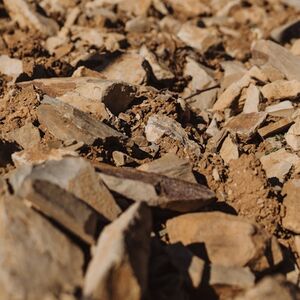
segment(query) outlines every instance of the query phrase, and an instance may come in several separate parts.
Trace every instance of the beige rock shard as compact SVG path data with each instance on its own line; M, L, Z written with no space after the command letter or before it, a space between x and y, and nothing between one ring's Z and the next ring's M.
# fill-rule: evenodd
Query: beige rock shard
M73 294L78 287L82 285L83 253L74 244L40 215L24 205L19 199L1 197L0 202L0 294L1 299L28 299L32 300L39 299L54 299L61 296L65 293Z
M218 212L208 212L206 213L195 213L182 215L174 218L167 221L166 228L169 239L172 244L180 242L187 246L189 245L196 251L198 245L203 244L208 258L211 263L227 267L239 267L248 266L254 269L260 269L259 261L264 259L263 257L266 253L267 245L272 238L266 232L256 225L239 217ZM202 247L198 247L198 256L201 252Z
M219 97L213 107L213 111L222 111L227 108L229 108L240 95L243 89L249 86L251 82L251 77L247 74L237 81L232 83Z
M148 282L148 263L150 252L150 235L152 227L151 214L150 209L143 203L135 203L115 221L106 227L105 227L100 236L92 259L88 267L85 279L84 290L84 296L92 300L108 299L113 300L125 299L134 300L142 299L147 288Z
M137 202L145 202L152 207L158 207L181 212L187 212L199 209L213 202L215 196L213 192L203 185L191 183L157 174L148 173L129 168L118 168L103 164L97 164L97 169L101 178L110 190L115 192L129 199L131 199Z
M299 199L300 185L300 180L298 179L294 179L289 181L284 185L284 187L281 194L285 195L286 193L286 197L284 199L283 203L285 207L285 215L282 219L282 221L283 227L297 234L300 234L300 222L299 215L300 203Z
M17 77L23 72L23 64L21 60L13 58L8 57L10 56L4 55L0 55L0 73L4 74L8 76Z
M294 125L292 125L287 133L286 132L285 139L286 141L289 146L295 151L299 151L300 149L300 120L298 119L297 119Z
M71 105L80 110L100 116L103 114L103 110L107 107L113 114L117 114L125 110L134 99L136 91L136 88L123 82L106 80L90 77L81 77L77 78L62 78L40 79L29 82L22 83L21 85L32 85L39 89L49 96L56 98L66 103Z
M205 53L210 47L219 43L219 39L216 33L206 28L201 28L194 25L188 24L190 23L185 23L181 28L177 35L181 40L189 46L197 50L201 53Z
M235 134L240 138L244 140L247 140L253 137L256 133L265 120L267 115L263 112L258 112L260 113L250 113L246 114L242 113L237 116L232 118L228 122L225 126L225 128L233 134Z
M187 151L199 157L200 155L200 149L199 145L195 142L189 139L188 135L182 127L180 123L167 116L158 114L153 114L148 120L147 124L145 128L145 133L146 137L149 142L157 143L159 139L164 136L168 136L173 139L177 141L182 145L186 147Z
M258 130L259 135L263 138L266 138L273 135L283 132L289 128L293 123L293 121L289 118L284 118L274 123L271 123L259 129Z
M125 138L122 134L100 121L92 117L91 115L79 110L68 104L66 104L54 98L47 97L45 96L42 104L37 108L37 115L40 123L45 128L54 136L59 140L66 141L74 140L78 142L82 142L88 145L92 145L97 140L106 140L110 138Z
M173 178L179 179L193 183L197 183L197 182L192 171L192 166L188 159L181 159L176 155L172 153L168 153L162 157L153 161L149 163L145 163L137 168L138 170L151 173L155 173L167 176Z
M287 81L285 80L277 80L262 87L261 91L264 97L265 98L269 100L276 100L289 98L295 98L300 92L300 81L296 80Z
M274 178L272 177L278 178L279 181L282 182L284 181L285 177L293 166L297 169L299 169L300 165L300 159L296 154L292 154L288 152L284 149L281 149L261 157L260 160L262 164L262 166L266 173L268 179L269 178Z
M35 166L27 166L17 169L15 173L10 176L10 181L14 190L18 195L22 195L22 185L27 180L42 180L54 184L67 191L74 194L78 198L84 201L93 208L103 217L110 221L114 220L121 212L113 197L103 183L99 179L93 167L89 162L82 158L67 157L59 161L48 161L43 164Z
M300 80L300 58L292 55L290 51L279 45L271 41L259 40L253 45L252 50L252 55L256 64L260 66L263 65L268 65L273 67L277 69L286 76L288 80Z
M253 84L250 84L250 85L247 90L246 94L245 105L244 103L243 113L255 113L259 111L260 96L260 92L258 88Z
M40 14L36 11L32 7L27 0L13 0L15 1L8 0L4 0L4 4L11 18L19 24L23 28L29 28L38 31L47 36L55 35L58 32L59 28L58 24L55 21Z
M223 143L220 151L220 155L226 164L228 164L231 160L238 159L239 157L239 153L238 146L233 142L231 137L229 136L227 136L227 137Z
M172 7L176 13L185 15L187 17L195 17L201 14L209 13L210 12L210 8L208 6L201 2L196 0L187 0L183 1L179 0L167 0L167 4L168 2Z

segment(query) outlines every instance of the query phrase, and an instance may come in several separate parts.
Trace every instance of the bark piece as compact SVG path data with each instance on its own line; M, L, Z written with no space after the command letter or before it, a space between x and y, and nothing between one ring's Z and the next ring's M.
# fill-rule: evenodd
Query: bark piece
M282 192L283 195L286 194L286 196L283 203L286 209L285 211L285 215L282 219L282 221L283 227L297 234L300 234L300 222L299 215L300 203L299 199L300 185L300 180L298 179L294 179L289 181L284 185Z
M193 48L197 50L201 53L205 53L210 47L219 43L219 39L216 34L216 33L206 28L200 28L196 26L192 25L188 23L185 23L181 28L177 35L184 43Z
M279 45L271 41L259 40L253 45L252 49L252 53L254 60L255 64L260 65L266 65L266 64L275 68L285 75L288 80L300 80L300 58L292 55L290 51Z
M148 263L150 252L150 236L152 224L151 219L151 213L148 207L143 203L135 203L117 219L111 224L105 227L100 236L92 259L88 267L85 279L84 290L84 296L91 300L108 299L115 300L124 299L137 300L142 299L147 288L148 279L147 276Z
M277 178L280 182L284 182L285 177L293 166L297 169L299 168L300 164L300 158L295 154L288 153L285 149L280 149L280 150L273 152L270 154L261 157L260 160L268 178L270 179L274 177L275 178Z
M55 35L58 32L59 28L58 24L53 20L42 15L33 9L33 7L29 4L27 0L13 0L15 1L8 0L4 0L4 4L11 18L18 23L21 28L29 28L38 31L47 36Z
M66 104L56 99L48 97L44 97L43 103L37 108L37 115L40 123L54 136L58 139L64 141L74 140L78 142L83 142L88 145L92 145L96 140L100 140L104 141L110 138L125 138L122 134L86 113L79 110L68 104Z
M259 129L258 130L259 135L263 138L266 138L282 132L288 129L293 123L293 121L292 120L288 118L284 118L274 123L272 123Z
M220 151L220 155L226 164L228 164L231 160L238 159L239 157L239 153L238 146L233 142L231 137L229 136L227 136L227 137L223 143Z
M117 114L125 110L134 99L136 91L135 87L119 81L112 81L88 77L77 78L61 78L39 79L29 82L22 83L21 85L27 86L32 84L50 97L54 97L83 111L101 116L105 105L113 114Z
M289 98L293 98L297 97L300 92L300 81L296 80L292 80L288 81L284 80L280 80L267 84L262 87L261 91L264 97L265 98L269 100L277 100Z
M20 195L31 203L35 208L51 218L87 243L94 244L95 240L95 236L100 225L101 220L97 212L81 200L77 198L72 194L61 188L59 186L47 181L36 179L31 179L25 179L20 189Z
M169 239L172 244L180 242L189 247L199 255L207 256L210 262L217 265L228 267L241 267L248 266L255 270L263 268L259 263L267 258L263 255L270 255L267 245L271 241L271 237L261 228L257 225L239 217L218 212L209 212L205 213L194 213L182 215L168 220L166 224L166 228Z
M61 297L63 293L73 294L82 283L83 253L52 225L40 215L24 205L18 198L0 198L0 254L1 258L0 265L0 293L1 299L26 299L30 300Z
M102 164L97 164L97 168L100 173L99 175L111 191L113 191L121 195L138 202L145 202L150 206L164 208L176 211L183 212L191 211L199 209L214 201L214 193L204 186L183 181L156 174L148 173L129 168L117 168Z
M234 117L230 120L228 122L225 126L225 128L229 131L234 134L237 134L238 137L244 140L248 140L254 136L258 130L265 120L267 115L265 114L267 113L260 112L262 113L257 113L239 114L238 116Z
M35 166L25 166L19 169L11 176L10 181L15 192L22 195L22 186L25 180L42 180L57 185L61 188L66 190L85 202L93 208L102 216L108 220L111 221L117 218L121 211L117 205L113 197L103 183L99 179L94 169L89 162L82 158L75 158L69 157L58 161L48 161L43 164Z
M23 64L21 60L12 58L6 55L0 55L0 72L8 76L17 77L22 73L23 73Z
M183 128L182 128L181 124L167 116L164 115L154 114L148 120L145 130L146 137L149 142L157 143L159 139L164 136L168 136L173 139L177 141L182 145L189 151L199 157L200 155L200 147L194 141L190 140L187 134Z
M173 178L181 179L182 180L193 183L197 183L197 182L192 171L192 166L188 159L181 159L176 155L172 153L169 153L160 158L153 161L149 163L145 163L137 168L138 170L151 173L155 173Z

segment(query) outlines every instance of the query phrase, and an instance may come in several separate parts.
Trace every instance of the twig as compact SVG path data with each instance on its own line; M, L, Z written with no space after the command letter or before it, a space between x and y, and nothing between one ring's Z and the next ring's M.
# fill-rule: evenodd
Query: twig
M188 100L194 97L195 96L199 95L207 91L209 91L213 89L219 88L220 86L220 84L218 84L216 85L205 89L199 90L198 90L193 94L185 98L184 99L184 100Z

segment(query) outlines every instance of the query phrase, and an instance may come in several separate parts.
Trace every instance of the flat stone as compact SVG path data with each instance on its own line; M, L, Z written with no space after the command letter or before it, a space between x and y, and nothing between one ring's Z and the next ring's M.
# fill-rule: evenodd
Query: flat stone
M128 105L134 100L136 89L134 86L118 81L112 81L90 77L81 77L77 78L61 78L39 79L19 84L25 86L32 85L39 89L49 96L59 99L63 102L71 105L78 109L88 113L91 113L101 117L102 114L105 107L109 109L113 114L118 114L127 109Z
M255 284L255 276L248 267L245 268L233 266L230 267L226 266L212 264L210 267L209 285L212 286L224 287L228 286L237 288L242 289L247 289L253 287Z
M187 62L185 66L183 71L185 76L191 76L192 78L187 87L184 91L183 98L190 97L187 102L192 109L198 110L202 110L212 108L213 105L216 99L217 94L218 90L217 88L209 91L204 92L199 95L191 96L195 94L198 90L202 90L214 86L216 86L216 82L207 71L206 69L194 60L188 57L187 58Z
M280 80L269 83L262 87L261 91L264 97L265 98L269 100L277 100L289 98L293 98L297 97L300 92L300 81L296 80L292 80L288 81L284 80Z
M250 85L247 89L246 96L245 105L244 103L243 113L254 113L259 112L259 105L261 96L260 95L260 91L254 84L250 84Z
M13 140L23 147L23 149L28 149L38 145L41 139L39 131L37 127L33 126L33 124L32 123L28 123L23 126L7 134L8 138Z
M48 161L43 164L34 166L26 166L19 168L11 175L10 180L12 186L16 194L22 194L22 186L25 180L42 180L58 186L73 194L78 198L82 200L96 210L101 216L109 221L115 220L121 212L113 197L103 183L98 177L93 167L87 160L80 158L67 157L59 161Z
M246 114L242 113L237 116L232 118L228 122L225 126L226 129L232 133L238 135L238 137L244 140L248 140L254 136L265 120L266 118L266 113L262 112L258 112L260 113L250 113Z
M193 17L195 17L202 14L210 13L210 9L209 6L208 6L203 3L196 0L188 0L184 1L176 0L167 0L167 3L173 8L176 13L181 14L182 14L188 18Z
M45 97L42 103L37 109L37 114L40 124L50 132L54 136L58 139L64 141L74 140L78 142L83 142L88 145L92 145L97 140L102 140L104 141L110 138L125 138L122 134L100 121L94 118L89 114L79 110L70 105L53 98Z
M23 65L22 60L11 58L9 56L5 55L0 55L0 73L4 74L8 76L17 77L22 73L23 73Z
M159 81L169 82L175 79L175 77L173 73L165 67L161 66L158 61L154 53L152 53L145 45L143 46L142 46L139 53L149 64L151 68L151 70L156 80Z
M110 190L136 202L145 202L152 207L158 207L183 212L193 211L201 208L213 202L215 195L205 186L188 182L157 174L148 173L129 168L118 168L103 164L97 164L97 169L101 178Z
M279 45L271 41L259 40L253 45L252 50L252 55L254 59L254 63L260 66L263 65L268 65L273 67L277 69L286 76L288 80L300 80L300 58L292 55L290 51Z
M83 294L87 298L92 300L105 299L110 299L114 300L123 299L128 299L137 300L142 299L147 288L148 280L148 264L150 253L150 235L152 226L150 209L143 203L135 203L117 219L112 223L104 228L98 240L96 248L92 259L88 267L85 279Z
M36 146L22 151L14 152L11 156L12 159L16 167L27 165L40 164L48 160L54 160L58 161L62 159L67 156L72 156L77 158L78 154L72 150L61 148L56 149L54 148L49 148L38 146Z
M283 276L269 277L269 276L263 278L256 286L250 289L244 294L235 298L235 300L272 300L276 299L293 300L299 298L299 292L296 292L296 290L291 289L289 284L285 281Z
M272 238L257 225L239 217L219 212L206 212L204 213L194 213L182 215L168 220L166 224L166 230L171 244L178 243L182 243L187 246L201 257L205 258L206 254L210 262L217 265L228 267L240 267L249 266L253 270L262 268L259 262L265 259L266 246ZM201 249L205 249L203 254ZM203 245L203 248L199 245Z
M30 176L27 180L26 178L21 186L19 195L30 202L35 208L51 218L84 241L89 244L94 244L96 235L101 223L101 219L96 211L72 194L61 188L57 185L50 183L52 182L36 179L31 179ZM105 222L101 224L104 226Z
M238 159L239 157L239 152L237 144L233 142L229 134L226 139L225 139L223 143L220 151L220 155L226 164L228 164L231 160Z
M108 79L118 81L124 81L129 84L140 85L147 81L147 73L143 66L144 58L140 54L127 52L116 59L111 61L108 65L103 68L97 70ZM124 71L127 74L124 77ZM134 72L131 71L134 70Z
M167 136L178 142L185 147L191 153L199 157L200 155L200 149L199 145L195 142L189 139L188 135L182 127L180 123L167 116L158 114L154 114L149 118L145 128L145 133L146 137L149 142L157 143L159 139L163 137L163 136Z
M1 197L0 202L0 254L1 258L0 263L0 287L2 299L54 299L61 296L65 293L70 294L75 293L76 289L82 284L83 278L82 270L84 262L83 254L80 249L76 246L63 234L42 216L26 206L18 199L10 197L6 198Z
M285 207L285 215L282 219L282 223L283 227L297 234L300 234L300 222L299 215L300 203L299 199L300 185L300 180L298 179L292 179L294 180L289 180L284 186L283 190L282 191L282 195L287 195L284 199L283 203Z
M206 28L201 28L194 25L188 24L190 23L185 23L181 28L177 35L185 44L197 50L201 53L205 53L210 47L219 43L219 38L218 38L216 33Z
M239 80L232 83L219 97L213 107L213 111L222 111L227 108L229 108L240 95L243 89L249 86L251 82L251 77L247 74L246 74Z
M247 73L247 69L246 68L241 62L237 61L225 61L220 63L223 70L224 70L224 74L221 83L221 90L223 91L230 86L230 85L239 80Z
M168 153L162 157L153 161L149 163L145 163L137 168L138 170L151 173L155 173L167 176L173 178L181 179L182 180L193 183L197 183L197 182L192 171L192 166L188 159L181 159L176 155L172 153Z
M283 101L277 104L271 105L266 107L265 112L272 116L285 117L292 117L292 115L294 112L294 108L292 102L288 100L284 101Z
M289 118L284 118L274 123L271 123L259 129L258 130L259 135L263 138L266 138L285 131L293 124L293 121Z
M4 4L10 16L14 21L18 23L21 28L30 28L35 30L47 36L55 35L58 32L59 28L58 24L52 19L46 17L37 12L33 8L29 3L29 1L23 0L14 0L13 2L9 0L3 0Z
M280 182L284 182L285 177L289 172L292 167L298 168L300 163L300 159L296 154L292 154L288 152L284 149L281 149L261 157L260 160L262 164L262 166L266 173L267 178L277 178Z
M297 119L294 125L291 126L289 130L285 136L285 139L288 145L295 151L299 151L300 149L300 120L298 119Z

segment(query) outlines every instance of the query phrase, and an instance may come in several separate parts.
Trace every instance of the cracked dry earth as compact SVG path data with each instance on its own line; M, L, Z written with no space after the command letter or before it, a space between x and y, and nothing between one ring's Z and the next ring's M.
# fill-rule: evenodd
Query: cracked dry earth
M202 299L241 300L300 299L300 104L300 2L295 0L43 0L0 0L0 300L127 300Z

